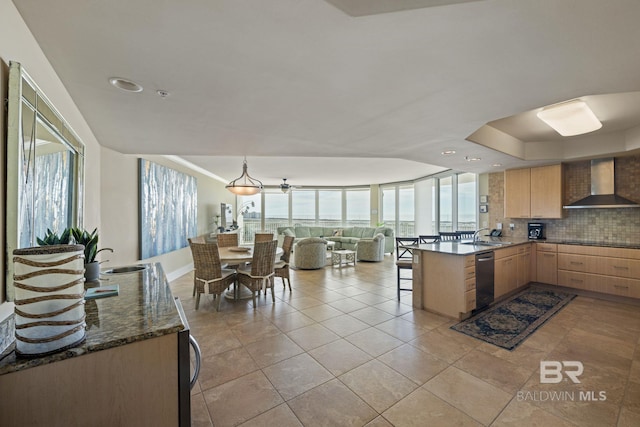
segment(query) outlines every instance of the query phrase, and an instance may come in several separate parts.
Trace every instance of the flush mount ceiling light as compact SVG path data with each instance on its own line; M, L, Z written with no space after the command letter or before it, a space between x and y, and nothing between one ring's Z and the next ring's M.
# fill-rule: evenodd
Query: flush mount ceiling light
M464 159L469 162L472 162L479 161L482 159L479 157L475 157L465 156L465 158Z
M456 153L456 151L454 150L446 150L441 152L442 155L452 155Z
M115 87L124 91L131 92L143 92L143 87L136 83L132 81L123 78L113 77L109 79L109 83Z
M243 164L243 171L242 175L229 183L226 187L229 191L237 195L254 195L262 191L263 187L262 182L250 176L247 171L247 162L245 157Z
M578 100L574 100L546 107L537 113L538 117L562 136L574 136L592 132L601 128L602 124L584 101Z

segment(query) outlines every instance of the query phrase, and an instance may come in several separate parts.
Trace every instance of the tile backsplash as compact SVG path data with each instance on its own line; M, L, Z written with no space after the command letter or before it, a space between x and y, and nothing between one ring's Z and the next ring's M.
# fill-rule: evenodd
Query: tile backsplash
M545 234L547 238L566 240L589 241L604 243L619 243L635 245L640 244L640 208L588 209L573 209L565 210L565 216L561 219L545 219L538 221L530 219L514 219L504 218L504 174L501 172L489 174L489 192L490 196L489 211L489 226L494 229L497 223L503 223L503 236L527 237L527 222L540 222L545 224ZM640 203L640 155L616 158L616 194ZM564 172L565 187L564 192L564 204L570 203L590 195L590 161L565 163ZM509 230L509 224L514 224L514 231Z

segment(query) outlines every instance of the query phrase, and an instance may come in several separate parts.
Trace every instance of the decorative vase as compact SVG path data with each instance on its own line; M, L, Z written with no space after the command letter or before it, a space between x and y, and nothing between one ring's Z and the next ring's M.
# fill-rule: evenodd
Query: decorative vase
M89 282L97 281L99 279L100 269L100 264L97 260L93 262L86 264L84 264L85 271L84 276L86 281Z
M15 297L15 319L16 353L22 356L40 356L71 348L83 342L85 338L84 275L84 247L80 245L53 245L18 249L13 251Z

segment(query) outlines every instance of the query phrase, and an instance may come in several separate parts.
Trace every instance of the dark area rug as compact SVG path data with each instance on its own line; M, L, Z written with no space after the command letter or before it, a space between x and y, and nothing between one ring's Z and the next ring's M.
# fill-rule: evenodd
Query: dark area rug
M513 296L493 307L479 313L451 327L454 330L508 350L513 350L536 330L557 313L577 295L540 288L533 286Z

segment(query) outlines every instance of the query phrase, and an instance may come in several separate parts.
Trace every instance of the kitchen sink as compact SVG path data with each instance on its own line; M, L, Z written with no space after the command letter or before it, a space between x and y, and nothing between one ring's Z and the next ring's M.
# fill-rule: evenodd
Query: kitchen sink
M150 267L148 266L150 265L133 265L129 266L126 266L113 268L102 271L102 274L122 274L133 273L145 270Z
M485 241L465 241L460 243L463 244L478 246L484 246L497 247L511 244L511 242Z

